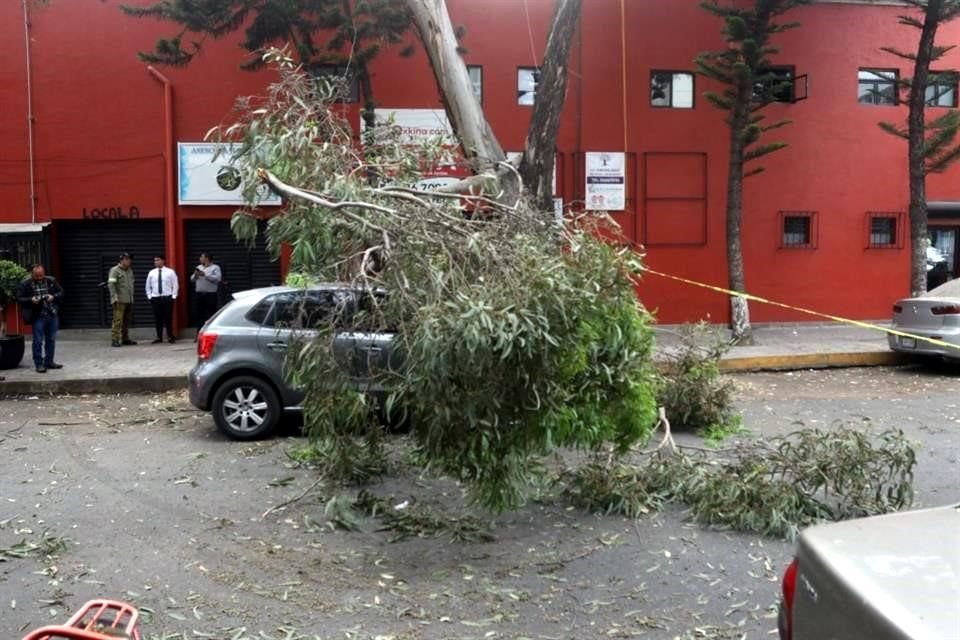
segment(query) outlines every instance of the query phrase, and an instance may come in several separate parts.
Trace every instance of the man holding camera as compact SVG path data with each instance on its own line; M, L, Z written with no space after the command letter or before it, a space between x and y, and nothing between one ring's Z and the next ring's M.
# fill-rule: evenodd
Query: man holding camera
M195 269L189 280L194 283L196 298L196 309L198 325L198 329L203 327L206 322L218 309L218 291L222 278L221 268L212 261L212 256L205 252L199 255L199 264Z
M54 278L46 275L44 265L38 264L32 268L31 276L22 282L18 289L18 300L21 306L22 319L25 324L32 325L32 353L36 371L40 373L46 373L48 369L61 369L62 365L54 362L56 335L59 328L59 309L65 292Z

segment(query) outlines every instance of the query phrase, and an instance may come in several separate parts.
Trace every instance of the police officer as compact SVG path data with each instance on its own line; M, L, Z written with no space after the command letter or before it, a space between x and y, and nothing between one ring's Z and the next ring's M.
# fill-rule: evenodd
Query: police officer
M111 335L113 347L138 344L129 338L129 327L132 314L134 299L134 274L131 267L132 259L129 253L120 253L119 263L110 269L107 281L113 313L112 331Z

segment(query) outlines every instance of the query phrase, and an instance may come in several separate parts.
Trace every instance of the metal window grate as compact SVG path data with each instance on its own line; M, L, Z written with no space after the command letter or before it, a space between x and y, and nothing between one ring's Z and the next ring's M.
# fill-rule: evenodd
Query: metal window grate
M817 232L816 221L816 211L780 211L781 223L781 248L801 248L808 249L815 248Z
M868 211L865 225L866 235L866 248L871 249L902 249L904 236L903 221L903 212L895 211Z

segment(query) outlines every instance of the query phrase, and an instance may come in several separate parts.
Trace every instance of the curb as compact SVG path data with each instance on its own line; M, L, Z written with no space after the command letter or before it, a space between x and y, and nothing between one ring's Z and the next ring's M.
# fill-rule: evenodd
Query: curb
M45 380L15 380L0 383L0 395L73 394L130 394L175 391L186 389L189 384L186 375L83 379ZM828 353L758 356L726 358L720 361L720 370L727 372L784 371L812 369L885 366L894 366L904 364L910 361L907 355L889 351L872 352Z
M40 380L25 380L5 381L0 384L0 395L75 394L129 394L163 392L185 389L189 386L186 374L176 376L156 376L86 379Z
M906 355L891 351L874 351L876 352L824 353L784 355L734 357L721 360L720 369L726 372L770 371L783 371L809 369L885 366L893 366L908 363L910 358Z

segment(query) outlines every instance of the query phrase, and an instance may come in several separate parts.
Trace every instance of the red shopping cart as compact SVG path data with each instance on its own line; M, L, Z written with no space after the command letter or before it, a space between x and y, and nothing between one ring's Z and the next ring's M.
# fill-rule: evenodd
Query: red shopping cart
M114 640L121 638L128 640L141 640L138 624L139 611L133 606L122 602L102 599L89 601L63 625L50 625L35 630L26 635L23 640L50 640L57 639L80 640Z

